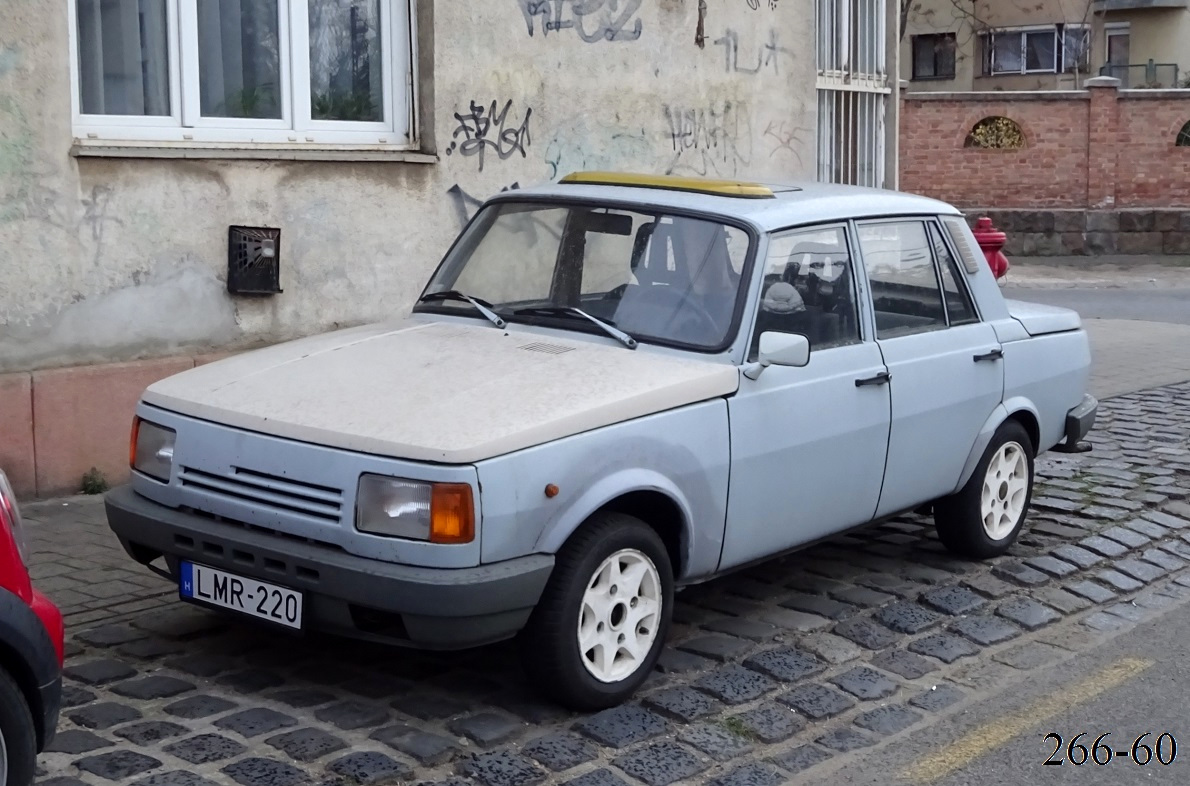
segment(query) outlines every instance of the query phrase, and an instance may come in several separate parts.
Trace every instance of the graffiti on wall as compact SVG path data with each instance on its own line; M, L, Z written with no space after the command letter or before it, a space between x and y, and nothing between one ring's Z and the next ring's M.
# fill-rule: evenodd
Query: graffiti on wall
M110 207L113 191L112 187L96 185L92 187L90 196L82 198L81 203L84 211L81 224L89 229L90 238L94 246L93 263L98 264L103 255L105 236L105 232L109 224L123 225L123 221L111 214Z
M747 5L752 11L760 10L763 0L746 0ZM767 0L768 9L773 11L777 10L779 0Z
M663 107L672 143L673 156L666 170L667 174L685 173L701 176L713 175L731 177L738 175L740 168L751 164L752 150L751 114L747 105L740 102L726 100L696 107L678 107L667 105Z
M753 53L750 48L741 47L739 34L735 30L727 29L722 37L715 40L714 45L724 47L725 57L725 70L729 73L758 74L763 70L770 69L775 74L779 74L782 56L792 56L792 51L780 45L777 29L770 29L766 42ZM745 48L749 49L741 57L741 50Z
M534 36L539 26L543 35L548 37L549 33L573 29L584 42L593 43L604 41L633 41L640 38L642 31L642 20L636 16L643 0L517 0L525 20L529 35Z
M519 124L512 114L512 101L508 100L500 110L498 102L494 100L486 107L471 100L468 112L453 114L458 124L452 135L452 142L446 150L446 155L452 155L456 152L465 157L478 157L478 169L483 172L486 155L491 152L504 161L518 152L523 158L528 156L526 150L531 144L530 131L532 108L526 108Z
M544 160L549 170L547 179L554 180L574 171L593 170L614 170L633 166L646 165L654 159L654 151L648 140L646 132L643 128L638 132L589 130L558 132L547 146Z
M801 155L797 146L803 141L803 129L791 122L785 121L769 121L763 134L764 139L772 146L768 155L770 159L780 155L790 155L799 165L803 163Z

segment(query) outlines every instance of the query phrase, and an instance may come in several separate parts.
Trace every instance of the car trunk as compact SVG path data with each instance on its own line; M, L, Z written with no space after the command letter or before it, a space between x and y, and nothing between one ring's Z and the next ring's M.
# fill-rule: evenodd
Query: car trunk
M1081 316L1075 311L1064 308L1015 300L1006 300L1010 315L1020 323L1031 336L1035 336L1081 329Z

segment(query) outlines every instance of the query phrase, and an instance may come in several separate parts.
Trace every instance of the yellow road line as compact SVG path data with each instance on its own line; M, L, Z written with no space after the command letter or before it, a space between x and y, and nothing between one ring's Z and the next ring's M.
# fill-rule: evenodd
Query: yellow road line
M1125 658L1068 688L1063 688L1037 701L1017 714L999 719L979 727L943 749L921 760L903 772L902 777L925 783L933 781L965 766L976 759L1068 709L1091 699L1130 680L1154 664L1152 660Z

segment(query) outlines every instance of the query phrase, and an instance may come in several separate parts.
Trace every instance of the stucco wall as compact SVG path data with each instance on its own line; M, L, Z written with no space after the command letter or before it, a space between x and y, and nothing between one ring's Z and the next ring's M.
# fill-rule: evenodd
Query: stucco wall
M0 371L126 360L265 343L405 311L477 200L506 188L559 177L572 170L608 168L747 178L811 177L815 167L815 117L811 0L709 2L703 48L696 46L697 0L628 0L561 4L564 15L587 8L586 31L623 19L619 40L584 41L575 28L549 30L522 10L530 0L489 0L473 3L420 0L420 44L432 66L423 74L434 130L422 147L439 152L437 163L95 158L72 156L67 17L63 0L7 0L0 9ZM282 293L267 299L231 298L226 292L227 226L234 224L281 227ZM508 108L507 128L526 128L517 144L451 148L454 133L474 109Z

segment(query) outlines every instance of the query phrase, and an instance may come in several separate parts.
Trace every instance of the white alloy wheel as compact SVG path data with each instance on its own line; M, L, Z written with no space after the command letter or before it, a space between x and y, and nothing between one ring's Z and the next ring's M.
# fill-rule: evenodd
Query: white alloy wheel
M623 549L606 558L594 573L584 593L577 628L578 643L583 665L592 676L604 683L614 683L632 676L647 658L657 637L662 618L663 595L659 572L651 559L644 553L635 549Z
M1025 449L1016 442L1009 441L1003 444L989 462L982 489L980 512L984 531L990 540L1000 541L1012 534L1023 514L1029 490L1029 465Z

